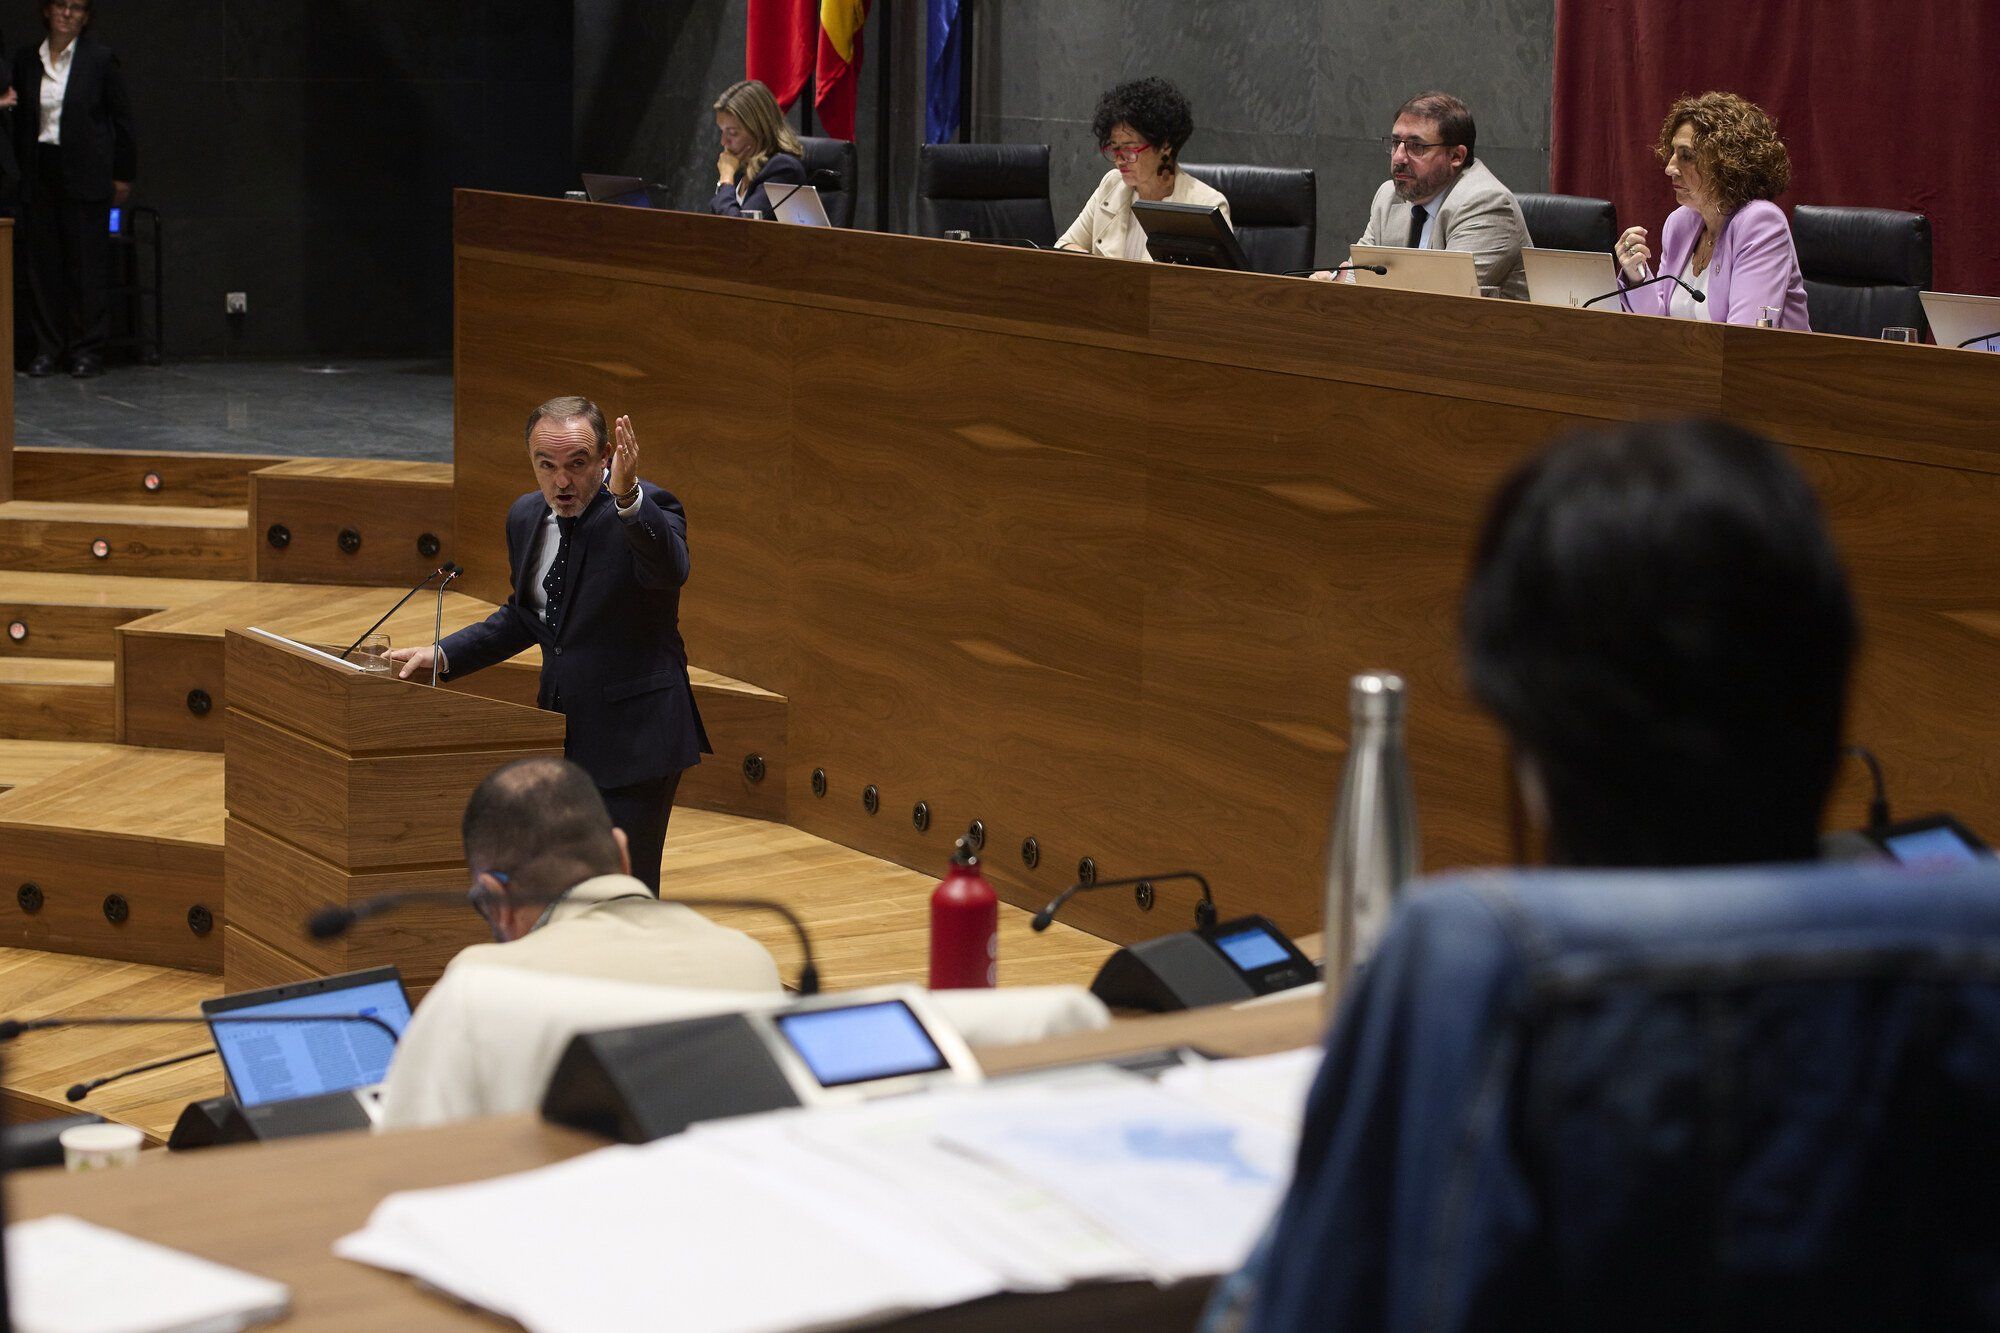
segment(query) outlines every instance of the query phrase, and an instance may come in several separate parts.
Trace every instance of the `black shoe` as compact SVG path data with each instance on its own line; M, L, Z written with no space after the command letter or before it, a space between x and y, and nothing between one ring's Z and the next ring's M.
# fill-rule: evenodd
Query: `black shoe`
M42 378L51 376L56 373L57 367L55 359L47 354L38 354L31 360L26 369L27 375L34 378Z
M70 372L72 379L86 379L101 376L103 369L101 359L91 356L80 356L75 359Z

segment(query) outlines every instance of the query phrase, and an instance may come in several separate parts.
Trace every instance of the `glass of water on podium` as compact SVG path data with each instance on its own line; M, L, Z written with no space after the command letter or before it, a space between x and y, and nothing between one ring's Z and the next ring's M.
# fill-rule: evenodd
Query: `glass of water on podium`
M364 671L372 673L388 673L393 668L387 657L391 644L389 636L382 632L375 632L364 637L354 650L351 660Z

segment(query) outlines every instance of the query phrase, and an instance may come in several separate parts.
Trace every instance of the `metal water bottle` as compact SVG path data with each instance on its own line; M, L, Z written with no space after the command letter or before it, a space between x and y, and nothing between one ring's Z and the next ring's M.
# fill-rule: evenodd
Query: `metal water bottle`
M947 874L931 896L931 921L929 986L934 989L996 987L998 896L982 873L968 837L960 837Z
M1402 677L1384 670L1354 675L1350 685L1351 739L1331 831L1325 886L1324 945L1329 1009L1354 966L1371 954L1385 926L1395 896L1415 873L1418 857L1415 809L1403 731L1405 688Z

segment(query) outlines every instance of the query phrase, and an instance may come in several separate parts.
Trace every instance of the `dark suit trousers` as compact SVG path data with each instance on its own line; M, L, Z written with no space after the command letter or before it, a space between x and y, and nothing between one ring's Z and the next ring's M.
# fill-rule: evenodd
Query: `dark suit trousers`
M681 774L677 772L660 779L619 788L600 790L614 825L626 832L633 876L646 884L658 896L664 845L675 794Z
M70 197L64 187L59 145L38 144L32 166L35 177L20 221L26 255L29 312L38 352L54 358L86 356L101 360L106 337L111 258L108 200L80 201Z

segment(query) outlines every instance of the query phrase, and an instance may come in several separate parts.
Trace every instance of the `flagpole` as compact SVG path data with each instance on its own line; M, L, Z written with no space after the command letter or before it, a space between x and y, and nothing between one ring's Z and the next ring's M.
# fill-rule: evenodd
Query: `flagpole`
M957 31L960 48L960 120L959 143L974 143L973 123L974 51L973 43L974 0L960 0Z
M892 0L876 0L870 11L879 15L876 32L875 49L871 54L878 66L878 94L876 142L873 147L876 161L877 193L876 226L878 231L891 231L892 164L890 160L890 146L893 140L891 59Z

